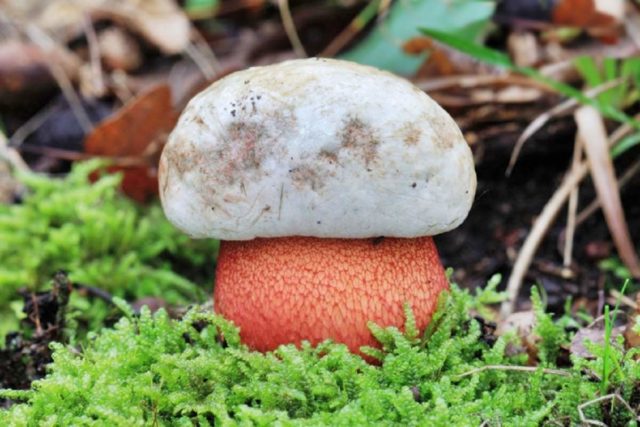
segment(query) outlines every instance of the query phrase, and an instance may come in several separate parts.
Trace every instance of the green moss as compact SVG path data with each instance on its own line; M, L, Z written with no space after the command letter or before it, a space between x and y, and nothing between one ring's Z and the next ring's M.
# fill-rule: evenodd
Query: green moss
M474 297L454 286L450 297L444 298L429 330L422 336L417 335L408 309L407 331L404 335L394 328L374 328L375 335L384 343L380 365L371 365L349 352L344 345L325 343L316 348L284 346L272 353L264 354L248 351L240 342L236 328L219 316L193 310L181 320L171 320L163 310L153 315L144 309L138 318L123 304L119 304L127 313L116 326L91 337L81 352L74 348L57 345L48 377L34 383L32 390L21 392L9 391L3 395L24 401L0 413L0 425L104 425L115 426L154 425L398 425L473 426L481 425L532 426L554 422L564 425L579 424L578 405L599 396L599 382L592 377L602 359L591 361L574 358L572 367L563 370L565 376L542 370L481 369L489 365L522 365L526 361L522 355L507 356L510 338L487 339L480 324L469 313L487 293ZM630 402L637 398L640 369L631 354L614 348L619 373L612 373L610 391L615 391ZM540 309L538 330L546 350L545 366L555 368L552 355L568 336L562 328L552 328L553 322ZM599 420L615 420L617 425L634 425L624 407L610 403L586 407L585 416Z
M10 304L17 298L16 289L24 287L33 291L45 289L56 270L67 270L73 281L91 285L131 300L150 295L161 296L167 303L182 303L201 300L206 296L203 286L211 287L213 264L217 243L210 241L193 241L170 225L166 220L159 206L141 207L119 194L118 187L121 177L116 175L104 175L92 185L88 176L99 167L100 163L93 161L75 165L73 171L63 179L54 179L41 175L31 174L20 176L29 190L21 204L0 205L0 315L0 337L17 326L16 310L10 310ZM75 294L71 306L86 314L83 320L91 326L99 326L107 311L104 305L83 298ZM179 273L186 266L187 272Z
M608 347L586 344L595 358L590 360L572 356L570 365L557 372L558 357L564 352L577 321L566 316L557 320L547 313L536 291L531 295L537 322L539 368L516 370L527 363L526 355L512 351L520 344L508 336L496 338L470 312L489 318L492 312L486 305L499 302L503 295L495 290L499 281L493 279L486 288L472 295L454 287L450 296L444 299L426 332L418 333L410 307L406 307L405 331L369 325L383 348L363 350L380 362L375 366L348 352L345 346L326 342L316 348L284 346L269 354L251 352L240 343L237 329L223 318L194 310L180 320L171 320L163 310L153 315L144 309L138 317L122 299L114 300L124 316L116 325L78 340L72 339L88 330L100 330L112 306L74 291L67 316L72 345L55 344L49 374L26 391L4 390L0 394L19 403L0 413L0 425L20 426L61 425L324 425L431 425L438 426L580 424L578 406L599 396L614 392L637 410L640 399L639 350L624 351L621 341ZM15 325L20 315L20 304L14 301L16 288L25 286L34 291L46 286L55 270L66 269L74 281L102 288L129 301L152 294L176 305L200 299L207 295L197 283L209 286L215 242L193 242L166 222L158 206L142 208L118 195L119 176L105 175L91 186L88 175L100 165L94 162L78 165L65 179L57 180L31 175L22 177L30 191L22 204L0 207L0 319L4 329ZM615 425L635 425L630 412L623 405L610 401L584 407L585 417Z

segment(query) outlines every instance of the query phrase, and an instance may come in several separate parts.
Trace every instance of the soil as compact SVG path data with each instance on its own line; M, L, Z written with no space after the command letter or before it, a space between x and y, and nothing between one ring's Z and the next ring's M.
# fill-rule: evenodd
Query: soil
M25 317L20 331L7 334L5 342L5 348L0 349L0 389L27 389L31 386L31 382L45 376L47 366L51 361L52 350L50 346L51 342L64 340L63 332L65 324L64 311L68 302L71 285L65 273L59 272L54 277L53 287L50 291L33 293L26 290L20 293L24 301L24 306L23 310ZM8 407L12 402L7 399L0 399L0 407Z

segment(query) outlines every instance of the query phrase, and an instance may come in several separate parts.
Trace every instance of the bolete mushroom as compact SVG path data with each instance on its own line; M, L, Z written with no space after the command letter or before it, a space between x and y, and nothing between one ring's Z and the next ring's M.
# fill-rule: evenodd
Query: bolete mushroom
M455 122L436 102L404 79L370 67L333 59L304 59L239 71L219 80L190 101L169 138L160 160L159 177L161 199L166 215L173 224L195 238L216 238L222 240L217 266L214 299L215 310L238 324L243 341L255 350L268 351L282 344L307 340L314 344L329 338L346 344L356 353L362 345L376 345L367 327L368 320L384 326L403 326L403 303L411 304L419 329L426 327L435 309L438 295L449 286L431 236L455 228L467 217L477 185L471 152Z

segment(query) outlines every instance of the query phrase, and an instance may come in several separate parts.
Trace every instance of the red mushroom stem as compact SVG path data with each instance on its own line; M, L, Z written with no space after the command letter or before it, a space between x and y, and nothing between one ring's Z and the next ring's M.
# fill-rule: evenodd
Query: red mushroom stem
M423 330L429 322L435 310L440 292L448 288L448 283L434 243L431 237L412 238L344 239L305 237L287 237L244 241L223 241L218 260L214 298L215 310L239 326L242 339L249 347L261 351L270 351L282 344L296 343L306 340L315 345L327 339L346 344L351 351L358 353L362 345L379 346L368 329L368 320L383 326L403 327L405 320L403 305L409 303L414 313L418 329Z

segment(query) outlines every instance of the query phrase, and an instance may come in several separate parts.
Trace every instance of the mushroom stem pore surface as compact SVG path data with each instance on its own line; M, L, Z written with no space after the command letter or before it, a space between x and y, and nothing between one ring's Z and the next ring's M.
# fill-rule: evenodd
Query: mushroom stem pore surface
M358 353L362 345L379 346L369 331L367 323L372 321L383 327L394 326L402 329L405 319L403 308L405 303L410 304L420 331L427 326L436 308L439 294L449 286L432 237L402 238L342 239L307 237L285 237L281 238L262 238L246 241L222 241L216 274L214 301L215 310L239 326L242 339L249 347L261 351L273 350L282 344L300 344L304 339L315 345L327 339L346 344L354 352Z

